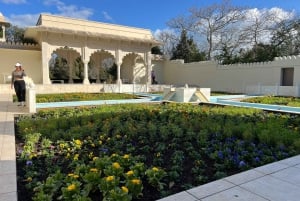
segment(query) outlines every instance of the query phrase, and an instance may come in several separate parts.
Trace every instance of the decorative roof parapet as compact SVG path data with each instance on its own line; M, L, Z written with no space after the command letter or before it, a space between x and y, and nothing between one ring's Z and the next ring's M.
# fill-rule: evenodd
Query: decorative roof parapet
M288 56L276 57L275 56L274 61L259 62L249 63L241 63L224 65L219 63L217 66L218 69L226 69L243 68L248 68L263 67L267 67L282 66L283 63L286 63L286 65L294 66L297 65L298 67L300 60L300 55L295 55L297 56Z
M300 55L292 55L294 56L289 56L275 57L274 60L275 61L287 60L298 59L300 58Z
M36 44L23 43L19 42L0 42L0 48L11 49L29 50L41 50L40 46Z
M246 63L241 63L222 65L224 64L218 64L217 67L218 69L222 69L237 68L246 68L267 66L269 66L275 61L268 61L264 62L260 62Z

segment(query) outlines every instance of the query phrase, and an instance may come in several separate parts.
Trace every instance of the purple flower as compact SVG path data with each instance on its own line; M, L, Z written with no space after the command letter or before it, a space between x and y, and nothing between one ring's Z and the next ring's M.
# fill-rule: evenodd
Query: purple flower
M105 153L107 153L109 150L106 148L100 148L100 152L101 151Z
M218 151L218 158L223 159L224 158L223 153L222 151Z
M26 160L26 165L29 166L30 166L34 163L30 160L28 160L27 162Z
M246 164L243 160L239 162L239 168L241 168L247 165Z

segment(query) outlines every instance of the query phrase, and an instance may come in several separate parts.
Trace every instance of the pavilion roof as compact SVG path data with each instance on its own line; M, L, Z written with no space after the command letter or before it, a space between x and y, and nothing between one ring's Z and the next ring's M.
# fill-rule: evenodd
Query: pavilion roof
M152 34L150 30L138 28L98 22L84 20L46 14L41 14L36 26L27 28L25 33L25 37L36 38L39 32L60 33L65 34L89 37L126 41L139 42L151 44L155 46L161 43L154 39Z

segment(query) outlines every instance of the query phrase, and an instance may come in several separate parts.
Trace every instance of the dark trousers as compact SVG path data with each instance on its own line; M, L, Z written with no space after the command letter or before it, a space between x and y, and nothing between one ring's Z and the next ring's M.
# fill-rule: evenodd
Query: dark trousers
M25 82L24 80L18 80L14 81L14 87L18 101L19 102L25 101L23 102L25 102L26 91L26 87Z

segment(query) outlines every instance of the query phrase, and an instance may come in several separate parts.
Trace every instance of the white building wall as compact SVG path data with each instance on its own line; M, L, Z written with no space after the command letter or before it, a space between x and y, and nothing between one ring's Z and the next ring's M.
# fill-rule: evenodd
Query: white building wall
M16 68L14 67L15 63L20 62L25 70L26 74L32 78L35 83L41 83L42 81L42 72L41 51L35 50L13 49L4 49L0 48L0 76L1 74L0 84L2 84L6 81L4 79L7 75L11 75L12 71Z
M163 80L161 80L163 84L182 85L187 84L192 86L194 85L198 87L211 88L212 91L223 91L235 93L244 93L252 86L252 90L261 88L261 91L272 92L291 93L286 91L296 91L299 89L290 89L293 87L279 87L281 83L281 68L294 68L294 87L300 85L300 56L294 56L292 57L285 57L275 58L275 60L271 62L267 62L243 64L223 65L219 65L215 62L209 61L184 64L182 60L170 61L165 61L162 66L163 70ZM275 89L268 89L268 87L275 87Z

